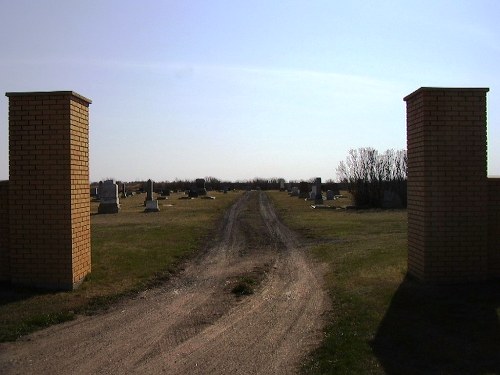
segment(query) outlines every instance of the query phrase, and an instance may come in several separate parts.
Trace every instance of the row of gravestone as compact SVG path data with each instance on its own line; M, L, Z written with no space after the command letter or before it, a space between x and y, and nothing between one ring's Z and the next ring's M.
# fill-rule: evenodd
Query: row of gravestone
M104 214L119 213L120 207L118 185L114 180L107 180L99 183L99 188L91 188L91 195L98 196L100 203L98 209L98 214ZM159 212L158 200L154 199L153 190L154 183L150 178L146 184L146 193L147 195L144 204L145 208L145 212ZM207 192L204 179L196 179L195 184L187 193L190 198L201 196L205 196ZM121 184L121 194L123 199L128 196L125 188L125 184ZM170 191L166 190L163 190L161 195L164 199L170 195Z
M120 209L119 192L118 184L113 180L107 180L99 183L99 190L93 192L98 194L100 202L98 208L98 214L105 214L118 213ZM153 180L148 180L146 184L146 193L147 195L144 204L146 212L158 212L159 210L158 201L154 199L153 192ZM121 184L122 188L121 189L122 198L126 198L127 194L125 188L125 184Z
M103 196L104 197L109 196L115 194L112 192L116 189L110 187L110 181L116 185L117 194L120 194L121 198L125 198L129 196L135 195L135 192L131 192L126 190L126 185L123 183L116 182L113 180L109 180L105 181L100 181L98 187L90 187L90 196L99 199ZM105 185L106 182L106 187Z
M284 191L287 190L290 196L313 201L317 204L323 204L324 200L321 188L321 178L317 177L311 187L308 182L300 182L298 186L291 186L291 184L280 183L280 190ZM337 195L339 195L339 191L328 190L326 193L326 200L334 200Z

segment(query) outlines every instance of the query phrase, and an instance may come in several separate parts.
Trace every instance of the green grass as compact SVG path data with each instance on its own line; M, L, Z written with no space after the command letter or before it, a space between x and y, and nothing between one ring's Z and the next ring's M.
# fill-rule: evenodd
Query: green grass
M88 313L105 308L114 301L125 296L153 286L167 278L183 260L209 244L216 232L218 222L229 205L239 197L240 193L233 192L228 194L210 193L216 196L216 200L179 200L175 194L168 200L160 200L160 213L144 213L143 202L145 198L144 194L121 200L121 213L109 215L96 215L98 203L92 203L91 214L92 272L77 290L70 292L44 293L24 288L15 288L4 286L0 288L0 341L14 340L18 337L49 325L70 320L78 313Z
M324 281L332 299L332 309L323 344L302 367L306 374L500 374L500 290L498 282L480 284L439 287L424 285L406 276L407 248L407 215L405 210L352 210L313 210L307 202L278 192L270 192L270 196L285 223L302 235L314 257L328 266Z

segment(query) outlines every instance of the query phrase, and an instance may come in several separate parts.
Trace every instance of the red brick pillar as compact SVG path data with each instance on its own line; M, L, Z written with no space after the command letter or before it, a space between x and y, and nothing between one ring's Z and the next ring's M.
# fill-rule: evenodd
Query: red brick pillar
M404 98L407 108L408 188L408 272L424 281L434 283L452 283L483 280L487 278L488 228L488 200L486 134L486 98L487 88L421 88Z
M43 288L68 290L76 287L91 270L90 237L90 213L88 143L89 128L88 111L90 100L70 91L56 92L7 93L9 100L9 200L10 258L11 278L13 283Z

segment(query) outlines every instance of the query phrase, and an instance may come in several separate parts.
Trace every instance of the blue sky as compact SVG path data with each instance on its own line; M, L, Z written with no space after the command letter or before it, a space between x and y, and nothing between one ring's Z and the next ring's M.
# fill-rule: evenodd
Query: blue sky
M336 167L351 148L373 147L381 151L406 148L405 96L422 86L457 87L488 87L488 175L500 175L500 48L500 1L258 1L136 1L0 0L0 87L4 92L72 90L91 99L90 114L90 177L93 182L108 177L127 181L151 178L158 181L212 176L227 180L250 179L257 177L283 177L287 179L336 178ZM0 179L8 179L8 99L0 96Z

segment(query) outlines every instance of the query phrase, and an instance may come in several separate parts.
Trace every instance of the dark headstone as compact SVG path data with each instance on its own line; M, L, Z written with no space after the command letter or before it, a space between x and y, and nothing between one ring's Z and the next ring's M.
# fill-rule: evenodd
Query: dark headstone
M315 196L314 197L315 204L323 204L323 199L321 187L321 177L320 179L319 177L315 179L315 181L314 188L315 186L314 192Z
M158 201L154 199L154 193L153 195L154 189L154 184L152 180L150 179L149 178L146 184L146 190L147 196L144 204L146 208L145 207L145 212L157 212L161 210L159 210Z
M335 192L332 190L327 190L326 195L326 199L329 200L334 200L335 198Z
M205 179L196 179L195 183L196 185L197 194L201 196L203 196L207 194L207 192L205 184Z
M152 180L150 179L149 178L146 184L146 192L147 196L146 197L146 201L152 201L153 199L153 185L154 185Z
M102 189L103 181L101 181L99 182L98 191L98 198L100 198L100 194L102 190L100 189Z
M306 199L309 198L309 185L308 183L303 181L299 183L299 193L298 197L302 199Z
M118 185L112 180L107 180L99 183L100 187L99 189L100 203L98 209L98 214L105 214L118 213L120 209L118 194Z

